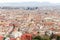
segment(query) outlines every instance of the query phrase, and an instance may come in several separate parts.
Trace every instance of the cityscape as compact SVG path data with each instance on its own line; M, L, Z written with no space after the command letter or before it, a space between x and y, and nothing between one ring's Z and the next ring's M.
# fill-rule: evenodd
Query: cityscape
M12 4L8 3L9 4L5 3L7 4L1 3L0 6L0 40L60 40L60 5L59 4L55 4L43 2L44 3L34 2L28 2L26 3L24 5L24 3L20 5L17 3L12 3L14 4L10 3Z

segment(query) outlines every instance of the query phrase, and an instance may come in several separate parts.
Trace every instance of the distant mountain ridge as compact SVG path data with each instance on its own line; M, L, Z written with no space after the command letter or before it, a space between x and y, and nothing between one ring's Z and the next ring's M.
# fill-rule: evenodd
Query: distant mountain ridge
M0 3L0 7L6 6L13 7L35 7L46 6L60 6L60 3L54 4L56 3L52 3L44 2L21 2L19 3Z

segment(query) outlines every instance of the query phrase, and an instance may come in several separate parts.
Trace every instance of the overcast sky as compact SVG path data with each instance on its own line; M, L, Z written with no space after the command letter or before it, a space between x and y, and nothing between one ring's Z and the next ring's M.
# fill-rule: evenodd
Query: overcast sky
M11 2L36 2L34 1L39 2L45 2L56 3L60 3L60 0L0 0L0 3L4 3Z

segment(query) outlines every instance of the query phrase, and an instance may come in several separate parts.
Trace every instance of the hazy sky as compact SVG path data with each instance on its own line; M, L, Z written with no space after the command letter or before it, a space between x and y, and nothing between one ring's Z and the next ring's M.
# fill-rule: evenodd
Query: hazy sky
M0 0L0 3L12 2L36 2L34 1L39 2L45 2L56 3L60 3L60 0Z

